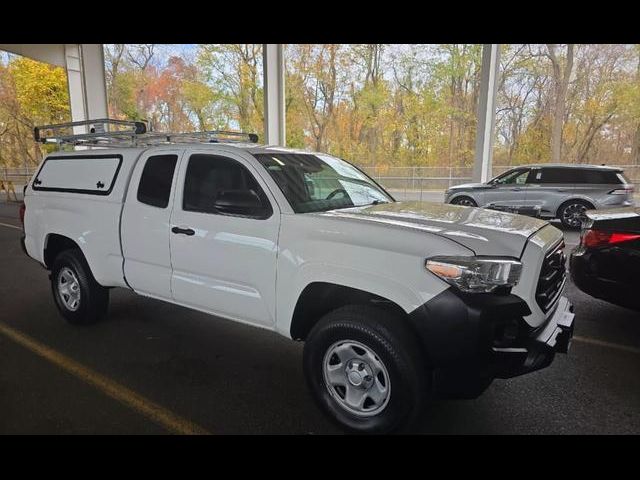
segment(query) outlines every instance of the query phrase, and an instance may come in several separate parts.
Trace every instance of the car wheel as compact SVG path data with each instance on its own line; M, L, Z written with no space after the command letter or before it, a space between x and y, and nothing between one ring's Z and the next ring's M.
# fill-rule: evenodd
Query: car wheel
M348 430L359 433L390 433L413 425L424 409L428 396L429 385L427 369L423 357L414 337L401 319L384 310L368 306L353 305L340 308L324 316L314 327L307 338L304 348L303 363L306 380L315 399L323 411L333 420Z
M96 321L103 317L107 310L109 297L109 290L96 282L84 257L80 250L75 249L64 251L57 256L53 264L51 276L51 284L53 296L58 309L64 318L71 324L88 324Z
M583 219L585 219L585 214L586 210L594 208L589 203L581 200L571 200L564 203L558 210L558 217L561 221L564 227L571 229L578 229L581 227Z
M477 203L471 198L466 196L461 196L453 199L450 203L456 205L464 206L477 207Z

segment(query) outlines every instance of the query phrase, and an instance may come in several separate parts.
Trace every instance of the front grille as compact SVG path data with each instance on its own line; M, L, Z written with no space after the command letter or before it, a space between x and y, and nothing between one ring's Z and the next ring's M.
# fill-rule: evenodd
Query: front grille
M546 255L542 265L536 292L536 301L545 314L555 303L559 296L566 280L566 257L564 253L565 242L563 240Z

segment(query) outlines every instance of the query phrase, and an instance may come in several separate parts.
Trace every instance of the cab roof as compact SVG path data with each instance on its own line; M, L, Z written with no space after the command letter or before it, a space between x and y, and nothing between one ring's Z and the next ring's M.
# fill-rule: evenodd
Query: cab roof
M119 153L135 151L139 153L156 149L175 148L187 148L210 149L213 151L220 149L235 149L245 151L251 154L273 154L277 153L286 154L304 154L313 155L322 153L292 148L273 145L259 145L252 143L228 142L218 142L214 143L204 142L180 142L178 143L160 143L152 145L128 146L91 146L88 150L58 151L51 152L49 155L76 155L89 154L93 153L98 154Z

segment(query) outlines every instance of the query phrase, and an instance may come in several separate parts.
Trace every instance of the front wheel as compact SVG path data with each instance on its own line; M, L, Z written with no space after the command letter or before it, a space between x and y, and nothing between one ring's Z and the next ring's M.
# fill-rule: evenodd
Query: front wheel
M477 207L477 203L471 198L466 196L461 196L453 199L450 203L454 205Z
M85 324L92 323L100 319L107 311L109 296L108 289L98 284L93 276L87 263L80 250L75 249L64 251L57 256L52 266L51 279L52 292L59 311L68 322L74 324Z
M377 308L353 305L340 308L326 315L315 325L305 343L303 364L306 380L315 399L325 413L342 427L357 433L389 433L414 424L424 409L428 394L428 371L415 339L408 330L402 319Z

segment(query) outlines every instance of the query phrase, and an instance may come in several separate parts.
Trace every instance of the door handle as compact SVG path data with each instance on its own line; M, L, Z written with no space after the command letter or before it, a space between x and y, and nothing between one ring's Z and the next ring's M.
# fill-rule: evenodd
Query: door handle
M170 230L175 234L183 234L188 236L192 236L196 233L193 229L189 228L182 228L175 226Z

